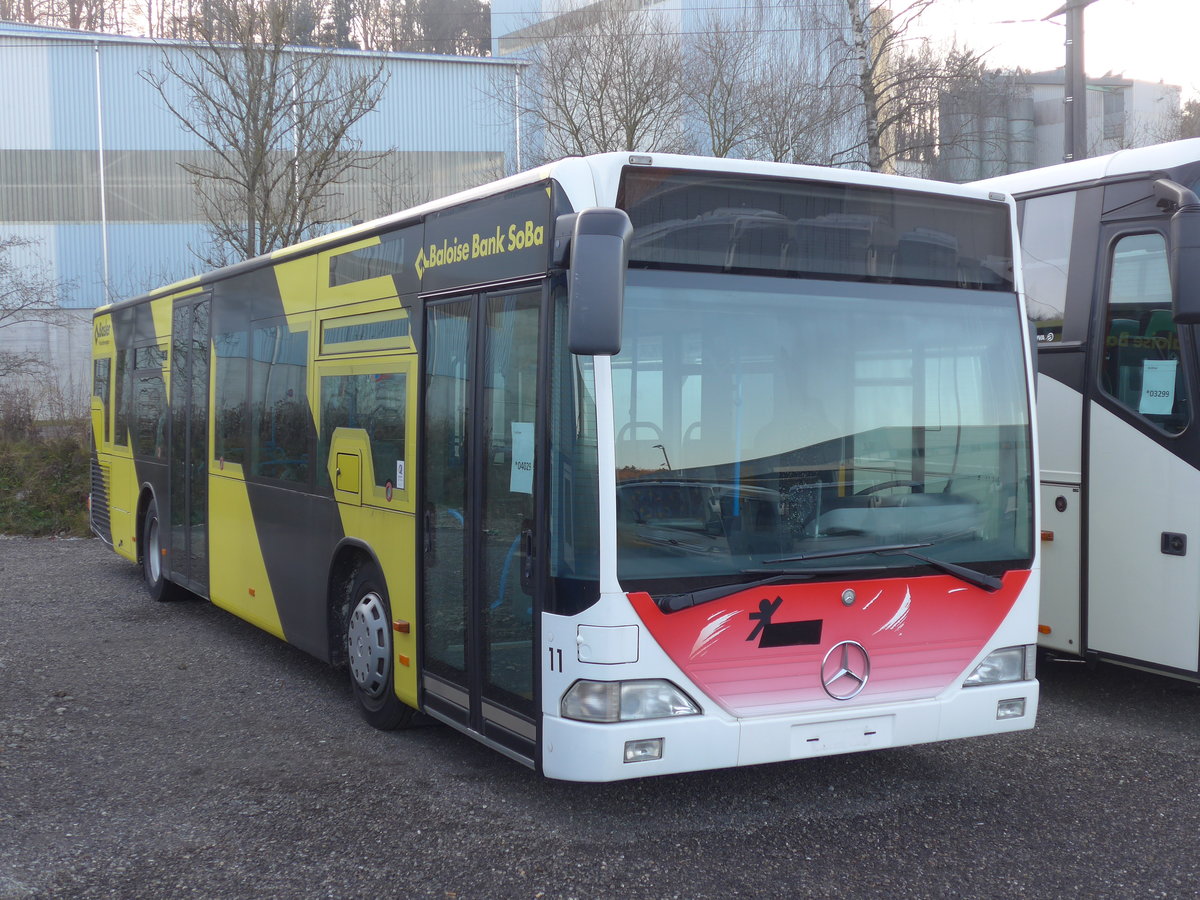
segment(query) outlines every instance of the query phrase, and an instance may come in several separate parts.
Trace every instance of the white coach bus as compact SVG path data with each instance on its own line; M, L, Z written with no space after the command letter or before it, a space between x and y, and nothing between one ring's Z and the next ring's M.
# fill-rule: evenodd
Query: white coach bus
M1195 327L1200 313L1200 138L1133 150L978 182L976 186L1011 193L1017 199L1028 310L1037 334L1041 480L1043 507L1040 645L1050 651L1133 666L1200 681L1200 425L1194 404L1199 390Z

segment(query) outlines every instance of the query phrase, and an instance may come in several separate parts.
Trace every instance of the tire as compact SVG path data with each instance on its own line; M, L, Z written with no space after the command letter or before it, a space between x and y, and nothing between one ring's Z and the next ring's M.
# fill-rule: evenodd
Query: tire
M343 630L345 649L352 691L360 712L369 724L381 730L391 730L412 726L416 717L416 711L399 700L395 694L391 611L384 581L373 563L361 563L354 571L350 582L349 599Z
M155 499L151 499L144 518L141 539L142 565L143 577L148 593L153 600L163 602L174 599L177 593L172 584L168 581L162 568L162 530Z

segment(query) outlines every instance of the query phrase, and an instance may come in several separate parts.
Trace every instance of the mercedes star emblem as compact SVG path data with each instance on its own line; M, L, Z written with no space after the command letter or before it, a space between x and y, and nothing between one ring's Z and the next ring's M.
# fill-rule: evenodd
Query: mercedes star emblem
M826 655L821 667L821 681L826 692L831 698L842 701L850 700L859 694L866 686L870 673L870 660L866 649L860 644L854 641L843 641L832 647Z

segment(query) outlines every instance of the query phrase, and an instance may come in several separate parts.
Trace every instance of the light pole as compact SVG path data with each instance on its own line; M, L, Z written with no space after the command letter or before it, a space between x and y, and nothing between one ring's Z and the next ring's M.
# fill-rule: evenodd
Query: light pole
M1064 77L1064 162L1083 159L1088 156L1087 143L1086 78L1084 69L1083 9L1097 0L1067 0L1062 7L1044 18L1048 19L1066 14L1066 55Z

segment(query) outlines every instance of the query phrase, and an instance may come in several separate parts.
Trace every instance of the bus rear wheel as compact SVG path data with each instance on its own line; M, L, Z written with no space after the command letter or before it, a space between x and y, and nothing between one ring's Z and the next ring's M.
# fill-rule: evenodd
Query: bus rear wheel
M143 522L141 541L143 578L148 592L153 600L164 601L173 599L176 595L174 587L165 576L162 564L163 555L162 538L163 533L155 499L150 499Z
M359 709L369 724L382 730L391 730L412 725L416 711L399 700L395 695L394 678L394 657L390 606L383 580L374 565L363 563L355 570L349 593L350 602L344 627L346 653L352 690Z

